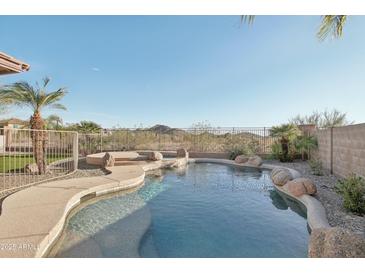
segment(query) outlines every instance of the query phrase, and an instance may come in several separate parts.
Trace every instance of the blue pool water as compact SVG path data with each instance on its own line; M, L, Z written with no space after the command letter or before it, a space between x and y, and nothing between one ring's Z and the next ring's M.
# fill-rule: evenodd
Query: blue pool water
M307 257L308 232L305 214L298 204L282 196L273 188L268 172L255 169L244 169L215 164L192 164L184 171L167 170L147 177L145 185L137 191L127 194L118 194L98 201L83 208L70 218L64 234L59 243L55 256L60 257L185 257L210 258L219 257L230 258L239 257L243 258L256 257Z

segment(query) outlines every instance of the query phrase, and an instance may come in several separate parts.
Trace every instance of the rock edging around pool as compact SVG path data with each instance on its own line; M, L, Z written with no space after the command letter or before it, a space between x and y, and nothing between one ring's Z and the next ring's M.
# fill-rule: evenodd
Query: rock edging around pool
M276 189L281 193L287 196L303 205L306 209L307 213L307 220L309 227L311 230L327 228L331 227L328 222L325 210L323 206L320 201L313 197L307 194L302 195L298 197L293 195L284 188L284 187L273 184ZM189 162L194 163L210 163L223 164L238 167L248 167L261 169L266 170L272 170L276 168L282 168L284 167L273 165L263 164L259 166L252 165L246 164L240 164L235 162L235 161L223 159L199 158L194 159L190 159ZM293 169L287 168L283 168L289 171L293 178L295 179L300 177L300 173Z
M75 207L88 200L109 193L135 188L144 184L145 172L156 169L172 167L179 167L187 164L188 158L177 158L177 159L152 162L141 165L135 165L108 167L109 174L96 177L79 178L49 182L30 187L15 193L6 198L2 204L2 209L0 217L0 258L5 257L21 258L30 257L42 257L46 255L49 250L58 238L64 227L68 215Z

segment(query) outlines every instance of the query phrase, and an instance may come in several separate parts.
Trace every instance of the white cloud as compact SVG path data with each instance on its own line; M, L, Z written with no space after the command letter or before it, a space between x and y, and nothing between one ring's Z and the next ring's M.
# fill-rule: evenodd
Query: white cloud
M92 70L96 72L99 72L101 70L97 67L93 67Z

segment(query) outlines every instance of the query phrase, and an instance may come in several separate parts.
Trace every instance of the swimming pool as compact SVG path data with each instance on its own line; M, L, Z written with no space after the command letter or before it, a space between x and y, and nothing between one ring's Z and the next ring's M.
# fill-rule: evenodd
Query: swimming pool
M186 170L166 170L147 176L145 185L138 190L130 193L120 193L95 202L83 208L71 217L54 251L54 257L181 257L212 258L219 257L228 258L307 257L308 232L305 212L297 203L283 196L274 189L268 171L251 168L238 168L224 165L199 163L201 164L190 164Z

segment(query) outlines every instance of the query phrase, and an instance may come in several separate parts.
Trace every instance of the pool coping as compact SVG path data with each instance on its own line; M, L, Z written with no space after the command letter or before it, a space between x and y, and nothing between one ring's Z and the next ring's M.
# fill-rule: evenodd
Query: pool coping
M263 164L259 167L245 164L238 164L231 160L208 158L197 158L193 159L183 158L178 158L171 160L156 161L140 165L108 167L110 174L94 177L79 178L50 182L38 185L22 190L11 195L4 200L0 217L0 257L22 258L27 257L44 257L56 242L63 230L68 216L72 211L84 201L110 193L137 188L143 184L146 172L171 166L178 167L184 166L189 163L211 163L222 164L239 167L249 167L270 170L279 166ZM312 196L306 195L296 197L287 192L284 188L274 185L277 190L304 205L307 210L307 221L310 229L325 228L329 226L324 208L320 202ZM301 175L295 170L287 168L295 177Z

